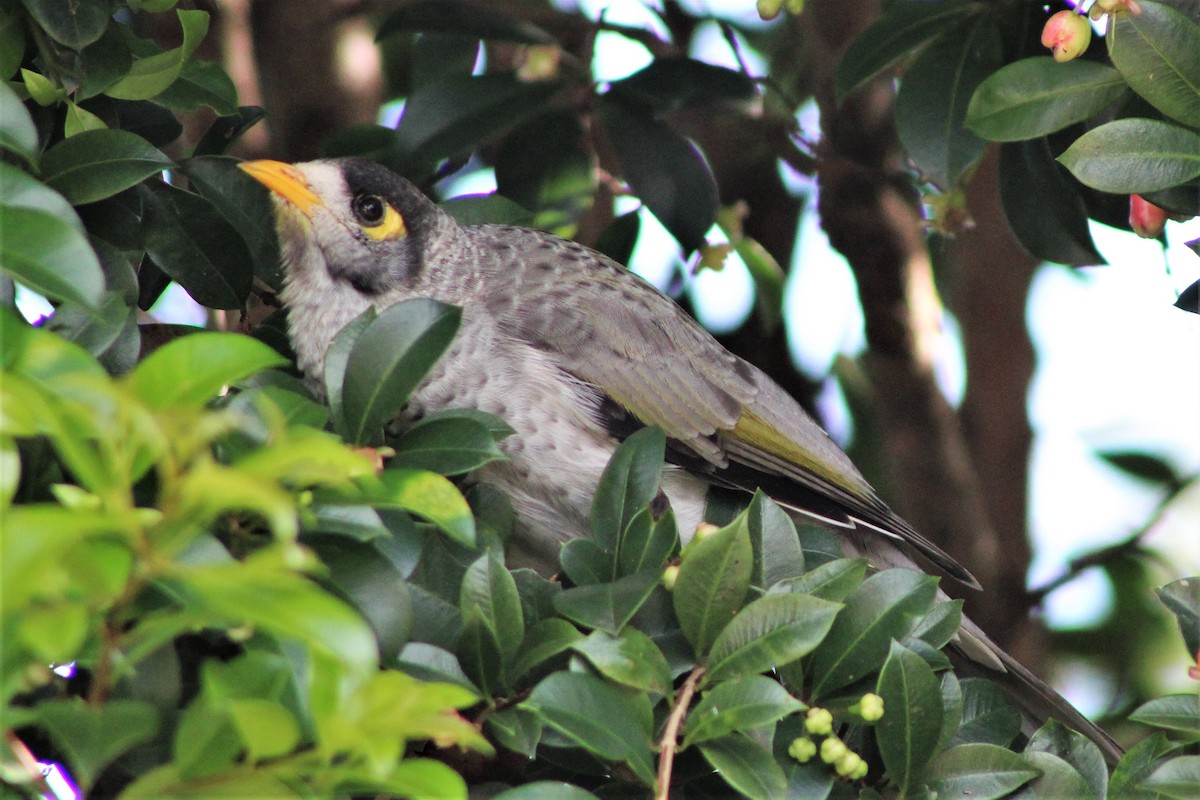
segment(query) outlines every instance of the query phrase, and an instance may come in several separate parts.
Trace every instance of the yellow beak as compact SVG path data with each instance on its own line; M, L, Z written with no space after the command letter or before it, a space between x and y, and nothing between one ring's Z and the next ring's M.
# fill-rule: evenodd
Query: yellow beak
M311 190L303 173L290 164L272 160L255 160L238 164L239 168L263 184L272 191L292 204L304 215L309 216L312 208L324 205L322 200Z

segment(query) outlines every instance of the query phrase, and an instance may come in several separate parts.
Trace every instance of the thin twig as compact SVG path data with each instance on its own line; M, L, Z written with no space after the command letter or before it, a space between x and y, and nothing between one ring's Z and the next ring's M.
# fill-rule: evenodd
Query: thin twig
M705 673L705 666L699 665L692 670L681 688L671 712L666 722L660 742L660 754L656 795L654 800L668 800L674 758L677 747L678 734L690 704L692 696Z

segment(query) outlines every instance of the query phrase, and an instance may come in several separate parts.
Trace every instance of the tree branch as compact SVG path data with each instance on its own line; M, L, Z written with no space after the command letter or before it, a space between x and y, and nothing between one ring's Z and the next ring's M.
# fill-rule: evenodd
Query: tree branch
M681 688L664 728L660 743L660 756L655 800L666 800L669 796L674 757L676 752L678 734L684 720L693 695L705 672L704 665L698 665L692 671Z

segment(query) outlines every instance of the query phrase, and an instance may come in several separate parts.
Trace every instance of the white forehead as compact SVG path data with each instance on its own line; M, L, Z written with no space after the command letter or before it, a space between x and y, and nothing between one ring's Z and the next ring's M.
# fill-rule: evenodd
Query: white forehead
M311 190L325 201L326 206L335 209L342 209L347 208L350 198L342 171L336 163L328 161L313 161L296 164L296 168L305 176Z

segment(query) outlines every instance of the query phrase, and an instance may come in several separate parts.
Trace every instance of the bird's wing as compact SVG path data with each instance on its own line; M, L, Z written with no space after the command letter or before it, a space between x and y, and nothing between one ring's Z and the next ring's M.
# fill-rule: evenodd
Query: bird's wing
M499 268L505 280L519 282L519 291L498 293L489 308L512 334L551 354L564 370L595 387L609 402L615 428L654 424L664 429L681 464L724 484L752 491L759 487L785 505L841 525L865 524L895 539L906 541L946 572L969 586L979 587L972 575L887 507L840 448L786 392L761 371L726 350L674 302L618 264L579 245L529 233Z

